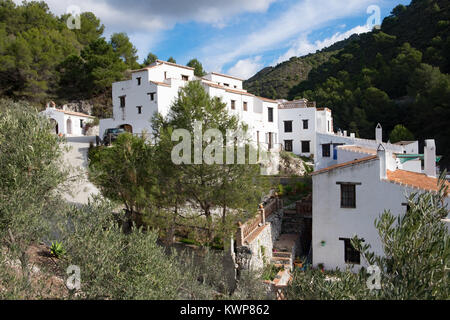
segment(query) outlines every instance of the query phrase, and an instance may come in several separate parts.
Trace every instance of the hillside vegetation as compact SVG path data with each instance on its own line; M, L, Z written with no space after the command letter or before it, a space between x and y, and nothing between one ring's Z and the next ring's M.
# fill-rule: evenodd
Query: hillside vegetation
M448 74L450 70L450 13L449 2L445 0L413 0L409 6L400 5L394 8L390 16L385 18L380 29L364 34L346 43L343 48L320 63L313 66L304 80L305 72L297 74L299 81L293 85L296 65L300 61L315 61L324 59L324 51L301 58L294 58L272 69L268 72L264 71L249 80L246 85L250 92L273 98L293 99L302 97L317 101L318 105L332 109L335 120L335 128L347 129L364 138L374 138L374 128L379 121L383 126L386 141L389 134L397 124L402 124L414 134L416 139L436 138L438 153L444 155L441 165L448 167L450 163L450 78ZM270 86L276 73L276 85L284 90L278 90L279 96L271 95L272 90ZM253 84L254 79L265 86L259 89Z

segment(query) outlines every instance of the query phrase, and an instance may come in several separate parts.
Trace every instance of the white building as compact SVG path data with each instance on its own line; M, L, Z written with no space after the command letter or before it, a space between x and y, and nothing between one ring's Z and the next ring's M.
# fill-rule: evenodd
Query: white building
M260 144L264 144L271 149L277 146L301 155L309 156L315 154L316 144L316 132L333 133L331 110L327 109L318 109L311 105L305 100L300 100L290 103L286 101L278 101L256 96L243 89L243 80L238 78L213 72L201 78L195 76L192 68L159 60L145 68L133 71L131 80L123 81L114 83L112 88L113 108L113 118L100 120L100 136L106 129L120 127L134 133L151 132L150 120L156 112L167 115L172 104L178 96L178 92L188 81L199 80L210 96L221 97L222 101L226 102L229 112L236 115L249 126L249 132L253 141ZM290 121L292 132L287 131Z
M372 150L372 155L382 141L382 128L379 123L376 129L376 140L356 138L354 133L348 133L347 131L335 133L331 132L317 132L316 136L315 147L317 151L315 157L315 169L319 170L333 165L363 157L367 154L366 150ZM406 170L413 169L412 171L420 172L418 165L420 166L419 151L419 146L418 141L404 141L394 144L382 143L387 152L398 154L419 155L415 158L410 156L410 161L404 161L397 157L400 167ZM353 148L353 153L346 153L347 157L343 155L338 158L339 148L344 145L357 146L359 148Z
M64 135L69 136L81 136L85 135L85 126L88 122L92 122L95 117L82 113L75 112L59 109L54 106L48 106L45 110L40 113L50 119L53 123L55 127L55 133Z
M333 134L333 122L331 109L325 108L316 108L315 103L310 103L305 99L291 101L279 100L279 135L280 143L284 146L284 150L292 152L296 154L308 157L316 155L316 138L318 133Z
M312 240L313 262L315 266L323 264L326 269L340 268L342 270L349 266L354 266L356 271L362 266L367 266L358 252L351 246L350 239L356 236L372 246L371 250L378 255L383 255L383 249L374 222L385 210L389 210L396 215L403 214L407 211L406 202L406 195L414 192L437 191L436 164L436 152L434 140L427 140L424 155L425 165L422 173L420 155L416 155L417 147L416 142L393 145L376 141L380 145L375 149L370 147L371 142L367 141L362 145L349 145L337 147L335 164L313 172L313 225ZM377 136L380 140L380 128L377 128ZM331 142L348 141L336 139ZM409 159L403 163L402 159ZM448 196L446 202L450 203ZM407 153L411 150L413 154Z

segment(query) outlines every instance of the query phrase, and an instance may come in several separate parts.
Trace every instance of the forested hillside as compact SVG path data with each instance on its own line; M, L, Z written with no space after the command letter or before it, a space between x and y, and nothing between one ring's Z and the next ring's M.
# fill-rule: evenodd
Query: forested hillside
M291 88L299 83L308 79L309 72L313 69L328 61L330 57L338 53L348 43L354 40L359 39L359 35L355 34L345 40L336 43L329 47L315 53L300 57L293 57L289 60L281 63L274 67L270 66L263 69L249 79L244 82L245 88L252 93L269 98L274 99L284 98L288 96Z
M26 2L18 6L10 0L0 0L0 96L26 100L42 105L51 99L57 102L86 99L91 100L94 105L94 112L99 116L109 113L111 83L123 79L126 75L126 70L138 67L136 51L125 33L114 34L108 42L103 36L104 27L96 16L91 13L81 13L81 29L70 30L67 26L67 15L57 17L50 12L48 6L43 2Z
M300 77L304 74L298 74L299 80L295 86L291 85L293 74L288 73L284 80L278 77L278 85L291 87L288 93L275 97L290 99L303 97L317 101L318 105L332 109L334 114L336 128L348 129L365 138L374 138L374 126L379 122L383 125L386 140L389 139L388 135L397 124L401 124L414 133L416 139L436 138L438 153L444 155L441 165L449 167L450 161L450 74L450 8L448 0L413 0L409 6L400 5L394 8L390 16L384 19L380 30L364 34L346 44L344 48L325 61L313 67L304 82ZM291 65L302 59L311 59L315 56L322 57L323 52L302 58L293 58L271 71L289 69ZM247 84L249 91L270 97L270 87L268 92L262 89L258 92L251 84ZM257 80L261 83L267 81L264 74Z

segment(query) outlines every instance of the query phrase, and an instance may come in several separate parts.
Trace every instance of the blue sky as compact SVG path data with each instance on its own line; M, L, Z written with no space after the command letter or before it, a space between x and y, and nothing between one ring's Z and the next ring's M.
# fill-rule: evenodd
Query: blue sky
M410 0L217 0L133 0L129 1L117 0L47 0L50 9L58 15L64 13L72 5L78 6L81 11L90 11L95 13L106 26L105 34L108 39L113 32L126 32L136 47L141 61L145 58L148 52L154 52L160 59L165 60L172 56L181 64L186 64L191 58L196 57L202 62L206 70L226 73L246 79L264 67L277 64L294 56L301 56L315 51L347 37L354 33L361 33L370 30L377 18L378 8L381 20L389 14L393 8L399 4L409 5Z

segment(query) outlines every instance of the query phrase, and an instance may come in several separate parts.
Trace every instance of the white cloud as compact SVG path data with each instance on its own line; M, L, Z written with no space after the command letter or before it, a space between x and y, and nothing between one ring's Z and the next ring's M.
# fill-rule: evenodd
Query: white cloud
M261 56L256 56L256 57L239 60L234 66L228 69L227 74L243 79L247 79L249 78L258 72L263 66L261 62Z
M211 70L221 70L224 65L237 59L255 54L259 55L266 51L284 47L294 37L298 37L299 34L307 34L312 31L331 23L335 20L357 15L366 15L366 10L369 4L381 2L383 0L348 0L344 2L341 0L300 0L283 12L280 16L265 23L260 24L265 26L251 33L218 40L210 43L200 50L200 56L207 68Z
M125 1L121 0L44 0L53 12L59 15L66 12L68 7L74 5L79 6L82 12L89 11L100 17L103 23L113 30L141 31L145 30L148 31L167 30L173 28L175 24L192 21L208 23L214 26L223 27L226 23L226 21L235 15L246 12L265 12L275 0L254 0L250 1L234 0L158 0L129 0ZM23 0L14 0L15 3L20 4Z
M274 64L277 64L287 60L294 56L302 56L307 54L312 53L327 47L339 41L346 39L354 34L359 34L367 32L371 30L367 25L355 27L343 33L337 32L331 37L327 38L322 41L318 40L313 43L309 42L307 38L307 34L303 34L298 38L287 52L278 58Z

